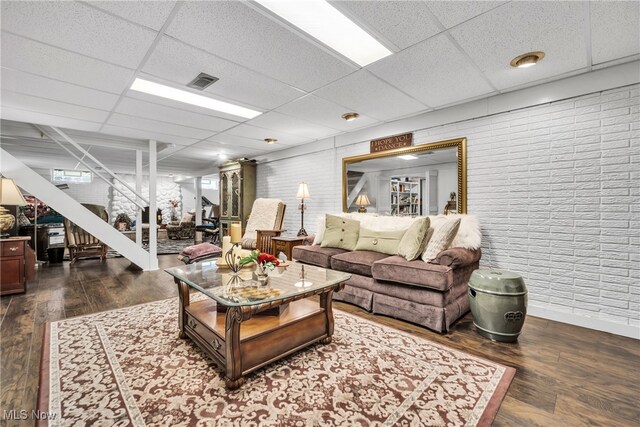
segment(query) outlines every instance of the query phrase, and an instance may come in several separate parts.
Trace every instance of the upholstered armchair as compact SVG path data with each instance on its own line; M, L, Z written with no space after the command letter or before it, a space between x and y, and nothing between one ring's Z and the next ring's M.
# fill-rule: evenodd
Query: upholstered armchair
M102 262L105 262L108 249L108 246L103 243L95 237L66 218L63 219L67 247L69 252L71 266L80 258L94 257L98 256ZM83 206L102 218L104 221L108 222L108 214L106 210L103 206L88 204L83 204Z
M180 222L178 223L172 223L167 225L167 237L170 239L194 239L195 235L195 212L190 212L184 214Z
M251 250L258 249L262 252L267 253L272 253L272 238L279 236L286 230L282 230L286 206L282 200L278 199L272 199L260 198L255 200L249 217L242 241L242 248Z

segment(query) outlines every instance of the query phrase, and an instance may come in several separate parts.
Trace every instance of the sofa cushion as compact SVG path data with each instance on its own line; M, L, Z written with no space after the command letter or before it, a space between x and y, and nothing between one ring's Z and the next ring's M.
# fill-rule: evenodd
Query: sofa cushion
M292 257L301 262L325 268L331 268L331 257L340 254L347 252L346 250L337 248L325 248L318 245L312 246L294 246L292 253Z
M401 240L405 234L405 230L389 231L380 231L372 230L361 226L357 244L355 248L356 251L372 251L390 255L396 255Z
M433 226L434 230L432 235L427 244L426 248L421 257L423 261L428 262L434 260L441 251L449 248L454 239L460 225L461 219L459 218L452 218L436 222Z
M402 283L444 291L449 289L453 283L452 267L435 264L426 263L420 260L408 261L400 256L392 256L374 262L372 269L372 276L379 281L386 281Z
M397 254L404 257L407 260L413 260L418 258L424 250L427 242L427 232L430 226L430 221L428 217L417 218L404 235L400 241L398 248Z
M374 262L388 257L388 255L370 251L353 251L335 255L331 259L331 268L335 270L371 277L372 275L372 266Z
M326 214L326 227L323 240L322 239L321 247L327 247L344 249L349 250L354 250L357 244L360 228L360 222L346 218L339 217Z

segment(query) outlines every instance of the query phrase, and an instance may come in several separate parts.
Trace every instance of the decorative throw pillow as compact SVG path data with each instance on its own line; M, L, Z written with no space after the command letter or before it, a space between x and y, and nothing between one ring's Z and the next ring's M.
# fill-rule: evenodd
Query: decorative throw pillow
M451 219L447 219L443 221L439 221L434 228L433 234L427 244L426 248L422 254L422 261L429 262L435 259L440 252L448 248L455 237L456 234L460 225L460 218L453 218Z
M398 251L398 247L407 230L382 231L371 230L361 226L359 236L355 250L364 250L377 252L391 255L395 255Z
M360 227L360 223L357 221L327 214L325 221L326 225L323 239L321 243L321 247L328 247L339 248L349 250L354 250L358 241Z
M427 242L427 234L430 225L430 221L428 217L416 219L403 236L399 243L397 254L409 261L417 259L424 250Z
M187 223L192 222L194 214L193 216L190 212L185 212L187 213L184 213L182 218L180 222L185 223Z

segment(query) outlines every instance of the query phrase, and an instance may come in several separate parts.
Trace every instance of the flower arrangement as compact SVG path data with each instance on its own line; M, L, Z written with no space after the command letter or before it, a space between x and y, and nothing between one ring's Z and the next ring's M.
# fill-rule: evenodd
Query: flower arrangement
M169 199L169 204L174 208L176 208L177 207L179 203L177 199L171 199L170 201Z
M261 273L266 274L268 270L274 270L276 266L280 264L279 260L275 257L271 255L266 253L262 253L257 250L251 252L250 256L245 257L240 259L239 264L242 266L252 263L258 264L258 269Z

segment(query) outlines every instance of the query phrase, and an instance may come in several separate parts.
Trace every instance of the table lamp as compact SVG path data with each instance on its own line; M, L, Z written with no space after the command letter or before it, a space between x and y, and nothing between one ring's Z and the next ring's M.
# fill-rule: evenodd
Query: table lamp
M299 184L298 190L296 198L301 200L301 203L299 207L301 211L301 227L298 232L297 236L306 236L308 235L304 227L304 218L305 202L304 204L305 199L310 199L309 190L307 184L303 182Z
M10 205L23 206L27 204L22 194L13 179L2 177L0 178L0 236L4 237L8 235L7 231L13 228L15 224L15 216L10 213L8 209L4 208L2 205Z
M357 197L355 203L358 207L359 206L358 212L361 213L367 213L366 206L370 206L370 202L366 194L362 194Z

